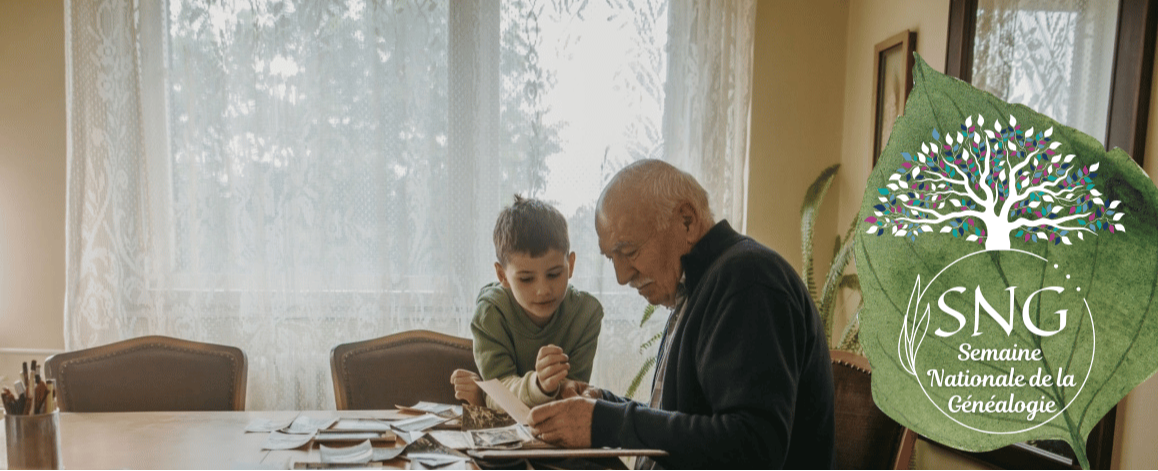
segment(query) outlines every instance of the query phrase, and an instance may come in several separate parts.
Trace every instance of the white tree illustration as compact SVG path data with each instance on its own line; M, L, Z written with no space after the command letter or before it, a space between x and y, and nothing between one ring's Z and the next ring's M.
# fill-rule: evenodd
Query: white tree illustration
M864 220L871 225L866 233L915 239L918 235L939 232L983 244L986 250L1010 249L1012 237L1029 242L1049 242L1071 245L1071 231L1082 241L1086 233L1125 231L1118 200L1107 203L1095 185L1099 163L1082 167L1073 164L1075 154L1063 155L1057 151L1063 143L1052 141L1053 128L1035 133L1033 128L1023 131L1011 114L1006 127L996 120L991 129L982 128L987 122L982 115L968 117L958 131L945 133L943 138L935 129L932 134L934 141L923 143L916 156L904 152L902 165L890 177L886 187L878 189L880 204L874 206L874 214Z

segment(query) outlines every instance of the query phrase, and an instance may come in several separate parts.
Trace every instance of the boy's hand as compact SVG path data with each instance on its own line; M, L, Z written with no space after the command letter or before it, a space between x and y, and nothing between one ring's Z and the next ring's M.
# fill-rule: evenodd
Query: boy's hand
M585 397L595 399L602 399L602 392L599 388L591 386L587 383L575 380L565 379L561 385L562 390L560 393L560 398L565 399L573 397Z
M470 371L462 369L457 369L451 374L450 381L455 390L455 398L464 401L475 406L485 406L485 399L483 391L479 388L475 381L482 380L478 375Z
M548 345L540 348L536 362L536 374L539 388L545 395L554 395L558 390L561 383L566 377L570 367L567 356L560 347L553 345Z

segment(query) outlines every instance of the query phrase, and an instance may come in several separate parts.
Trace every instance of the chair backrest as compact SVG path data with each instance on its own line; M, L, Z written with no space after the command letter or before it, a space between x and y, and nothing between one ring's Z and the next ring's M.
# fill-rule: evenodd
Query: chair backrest
M464 369L477 372L473 356L471 340L423 330L414 330L369 340L338 345L331 351L331 368L337 410L391 409L398 405L412 405L420 401L458 404L449 378L455 369Z
M53 355L45 361L46 376L56 380L58 405L64 412L90 412L244 410L246 392L247 364L244 352L234 347L197 342L162 336L144 336L87 349Z
M917 435L888 417L873 403L871 387L871 369L867 358L847 352L831 350L835 394L835 428L837 448L836 469L907 469Z

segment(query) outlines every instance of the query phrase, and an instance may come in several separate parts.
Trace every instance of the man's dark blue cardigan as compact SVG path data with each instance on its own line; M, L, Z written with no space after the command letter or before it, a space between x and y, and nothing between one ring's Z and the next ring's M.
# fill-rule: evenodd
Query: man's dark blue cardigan
M686 308L673 337L664 380L661 409L654 409L605 393L605 400L598 401L593 412L591 437L593 446L665 449L670 455L656 462L670 468L832 468L834 464L834 396L831 363L822 323L805 285L790 265L774 251L734 231L725 220L715 225L681 260L685 274Z

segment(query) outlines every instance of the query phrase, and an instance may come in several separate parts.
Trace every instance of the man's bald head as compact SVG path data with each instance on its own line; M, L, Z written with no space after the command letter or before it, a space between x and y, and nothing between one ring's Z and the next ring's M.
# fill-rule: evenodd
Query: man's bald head
M715 223L709 204L707 192L691 175L662 160L646 159L631 163L615 174L601 193L596 206L596 229L607 224L607 208L621 203L643 206L652 218L653 229L660 230L666 229L671 213L682 203L689 203L700 216L705 224L705 231Z

